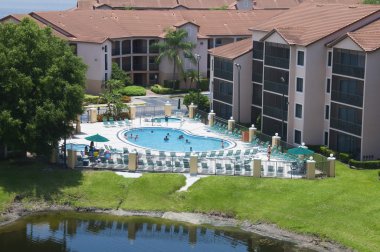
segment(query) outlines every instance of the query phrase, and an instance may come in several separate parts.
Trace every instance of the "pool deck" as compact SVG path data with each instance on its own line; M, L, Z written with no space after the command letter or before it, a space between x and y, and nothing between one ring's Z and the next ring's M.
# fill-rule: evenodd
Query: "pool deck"
M111 140L105 143L95 143L95 147L102 148L106 145L117 150L116 153L122 153L118 155L123 155L123 148L128 148L129 151L136 151L141 154L145 155L145 148L136 146L139 140L132 140L132 144L125 139L124 134L125 130L143 127L169 127L175 129L179 129L190 132L195 135L219 138L233 143L229 148L221 149L226 151L223 157L212 157L208 156L205 158L200 156L198 160L199 173L207 175L218 174L219 171L217 167L222 168L222 173L227 175L227 165L233 166L238 162L244 167L247 163L251 168L243 168L244 172L238 175L252 176L252 158L258 158L262 160L262 176L267 177L297 178L301 178L303 174L294 174L294 168L290 161L284 161L281 156L279 160L273 156L269 162L267 159L266 147L261 146L261 148L252 146L251 143L244 142L229 134L222 133L212 129L208 126L198 121L186 118L179 122L173 122L153 123L143 118L130 121L129 126L125 123L120 124L115 122L113 125L105 125L101 122L97 123L81 123L81 133L75 135L71 138L67 140L67 144L91 144L85 138L92 135L99 134ZM235 151L240 150L242 153L237 156L229 156L225 154L231 150ZM243 152L248 149L252 150L256 148L255 154L248 156L243 155ZM186 153L177 153L176 157L171 160L171 164L181 156ZM157 151L151 150L152 155L156 155L157 160L159 156ZM234 167L233 173L228 175L237 175ZM170 167L167 171L173 172L173 167ZM280 174L277 169L281 170ZM170 159L169 155L166 156ZM144 159L143 155L141 158Z

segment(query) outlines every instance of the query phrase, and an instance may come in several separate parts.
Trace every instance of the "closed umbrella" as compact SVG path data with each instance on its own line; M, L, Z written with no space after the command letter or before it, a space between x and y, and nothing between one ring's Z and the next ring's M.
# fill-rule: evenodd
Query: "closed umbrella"
M178 104L177 109L180 110L181 108L181 99L179 97L178 101Z
M85 138L86 140L96 142L107 142L110 140L98 134L95 135L93 135Z

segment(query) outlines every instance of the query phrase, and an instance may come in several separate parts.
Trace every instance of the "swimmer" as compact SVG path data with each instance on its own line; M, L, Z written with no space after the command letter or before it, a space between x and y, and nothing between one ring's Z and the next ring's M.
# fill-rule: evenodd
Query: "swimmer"
M193 149L191 148L193 147L190 147L190 151L191 153Z
M151 134L152 133L155 131L151 130Z
M168 141L169 139L166 135L164 138L164 141Z
M221 140L221 148L224 148L224 142L225 141Z
M138 135L136 133L135 140L135 142L138 138Z

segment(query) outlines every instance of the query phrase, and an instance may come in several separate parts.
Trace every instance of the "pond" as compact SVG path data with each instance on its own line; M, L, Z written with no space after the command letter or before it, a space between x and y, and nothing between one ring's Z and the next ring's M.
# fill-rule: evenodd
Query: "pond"
M51 252L60 251L113 251L132 251L136 252L157 251L169 252L204 251L210 252L237 251L311 251L298 248L293 244L230 228L218 228L192 225L187 223L175 222L157 218L135 217L123 217L101 214L66 212L53 212L29 216L21 219L9 225L0 228L0 251L17 251L40 252L47 251Z

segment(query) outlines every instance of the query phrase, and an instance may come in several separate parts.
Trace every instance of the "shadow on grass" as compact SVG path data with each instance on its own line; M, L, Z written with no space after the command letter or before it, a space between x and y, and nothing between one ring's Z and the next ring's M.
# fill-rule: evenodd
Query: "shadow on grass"
M0 188L3 190L0 193L8 193L13 199L13 201L19 201L23 199L39 199L49 201L60 195L63 188L68 187L76 186L80 184L83 177L82 173L78 171L60 168L56 166L54 167L45 163L32 160L17 160L13 161L0 161Z

